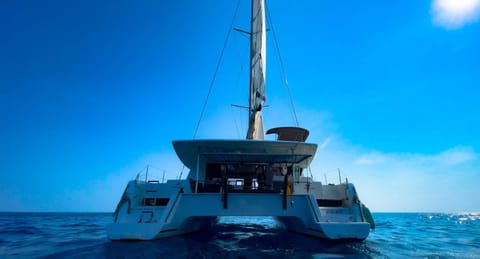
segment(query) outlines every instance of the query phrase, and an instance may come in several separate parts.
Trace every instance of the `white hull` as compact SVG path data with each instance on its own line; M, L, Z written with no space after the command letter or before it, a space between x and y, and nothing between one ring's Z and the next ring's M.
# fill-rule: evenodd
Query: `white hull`
M107 233L110 239L115 240L129 239L148 240L184 234L206 229L216 222L216 218L220 216L272 216L285 225L288 230L320 238L335 239L364 239L368 236L371 226L362 215L360 202L355 200L356 194L352 184L330 185L312 184L309 193L285 195L281 193L228 193L227 202L224 202L222 193L190 193L187 180L180 181L170 181L165 184L131 181L128 186L124 197L131 196L119 205L115 222L107 226ZM316 199L329 198L336 193L344 193L348 195L343 199L354 201L350 203L344 201L342 207L319 207ZM163 206L142 206L140 197L145 197L145 193L155 193L152 197L168 197L168 203ZM297 188L304 187L303 183L296 183ZM339 192L334 189L343 189L348 191ZM325 197L318 197L323 193Z

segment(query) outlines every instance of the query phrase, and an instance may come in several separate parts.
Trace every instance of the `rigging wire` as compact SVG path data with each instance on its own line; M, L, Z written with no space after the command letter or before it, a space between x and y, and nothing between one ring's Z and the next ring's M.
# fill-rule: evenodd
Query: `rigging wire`
M282 76L282 81L283 81L288 93L291 107L292 107L292 112L295 122L296 126L299 127L298 117L297 116L296 111L288 81L285 68L281 54L278 42L273 24L271 15L269 10L267 1L265 1L265 6L267 18L272 32L276 53L278 57L281 68ZM311 181L313 181L313 174L311 169L311 165L308 166L308 171L310 174Z
M282 57L280 53L280 49L279 46L275 32L271 16L269 10L268 5L266 0L265 4L267 16L267 18L269 22L272 33L277 55L278 57L281 68L282 76L282 81L283 81L288 93L291 107L292 107L293 116L297 127L299 126L299 124L292 95L291 92L288 82L285 68Z
M193 135L194 140L196 136L202 119L212 90L216 79L217 73L221 64L226 47L231 33L233 29L233 27L238 11L240 3L240 0L237 0L237 4L227 35L217 63L213 77L210 83L209 89L204 103Z
M205 112L207 104L213 88L214 84L215 83L217 74L219 70L228 41L230 37L231 32L233 29L234 22L235 22L238 11L240 4L240 0L238 0L228 32L222 49L218 60L216 66L213 76L212 80L211 80L206 98L204 103L197 123L194 131L193 138L194 139L195 139L198 132L199 127ZM186 165L183 165L180 173L179 176L178 180L181 180L185 166Z

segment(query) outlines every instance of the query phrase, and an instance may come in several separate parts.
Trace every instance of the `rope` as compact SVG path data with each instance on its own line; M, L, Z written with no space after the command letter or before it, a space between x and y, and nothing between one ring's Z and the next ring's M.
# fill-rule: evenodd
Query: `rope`
M288 93L291 107L292 107L293 116L297 127L299 126L299 124L292 95L291 92L288 82L285 68L282 57L280 53L280 49L279 46L275 32L271 16L268 7L267 3L265 3L266 8L267 16L270 26L270 28L272 32L277 55L280 63L282 74L282 80L284 83Z

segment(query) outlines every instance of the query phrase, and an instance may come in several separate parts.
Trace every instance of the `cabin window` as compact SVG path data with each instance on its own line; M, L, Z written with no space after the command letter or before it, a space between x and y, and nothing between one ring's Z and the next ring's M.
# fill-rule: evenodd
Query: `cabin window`
M154 206L155 204L155 198L144 198L142 204L145 206Z
M142 201L143 206L165 206L168 204L169 200L169 198L144 198Z
M156 206L166 206L168 204L169 200L168 198L157 198L156 201Z
M242 190L244 185L244 179L236 178L228 178L228 185L232 187L235 190Z
M207 163L206 167L205 182L198 182L198 192L221 192L225 181L227 186L227 190L238 192L281 192L284 188L285 175L294 173L292 169L295 169L296 176L301 175L301 169L284 163L245 163L240 162L236 163ZM191 178L190 181L192 190L195 190L195 181Z
M319 207L342 207L342 200L338 200L324 199L317 199L317 203Z

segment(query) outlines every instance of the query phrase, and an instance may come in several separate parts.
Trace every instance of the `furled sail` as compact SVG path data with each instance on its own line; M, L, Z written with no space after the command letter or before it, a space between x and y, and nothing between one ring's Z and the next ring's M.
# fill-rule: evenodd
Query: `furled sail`
M263 121L262 120L261 112L263 105L266 100L265 93L266 63L266 31L264 0L252 0L251 35L250 60L250 83L249 106L249 125L247 135L247 139L264 139Z

